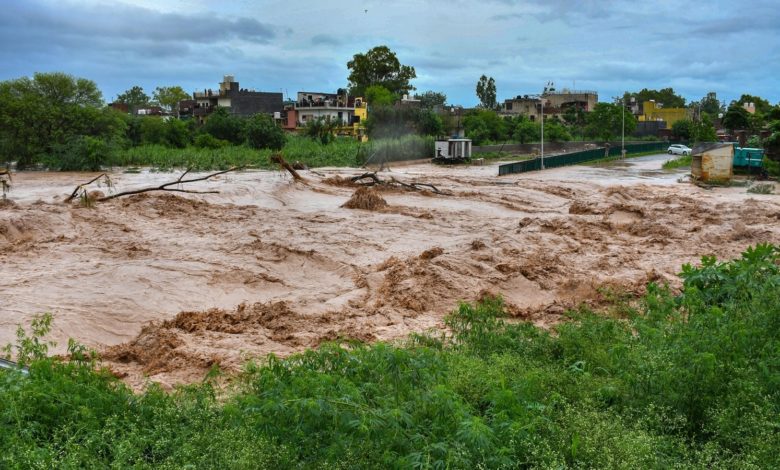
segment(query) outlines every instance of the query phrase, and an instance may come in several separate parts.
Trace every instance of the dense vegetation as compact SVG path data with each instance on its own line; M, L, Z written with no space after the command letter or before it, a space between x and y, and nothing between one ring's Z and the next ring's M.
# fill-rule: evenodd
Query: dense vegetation
M412 336L405 345L343 343L329 345L282 360L271 358L265 365L249 364L232 389L218 393L211 380L167 394L154 387L137 396L105 372L93 372L91 356L75 343L70 345L74 360L68 363L42 358L46 348L40 337L49 326L45 318L35 323L33 336L20 335L18 353L30 366L29 377L12 371L0 372L0 466L7 468L135 467L140 468L631 468L777 468L780 464L780 250L761 244L728 263L705 257L699 267L683 266L683 291L675 296L665 287L649 284L645 297L633 302L618 293L605 291L616 303L600 315L583 308L550 333L527 323L505 322L500 299L487 298L476 305L463 304L447 318L450 336Z
M623 117L620 106L607 103L598 103L593 111L586 113L580 110L570 109L560 117L556 116L545 116L544 137L545 142L556 142L587 139L609 140L619 138L623 131ZM483 145L508 142L529 143L541 141L541 123L522 115L501 117L491 109L477 109L469 112L464 116L463 125L467 137L473 139L475 145ZM636 127L636 119L629 111L625 111L625 135L629 137Z

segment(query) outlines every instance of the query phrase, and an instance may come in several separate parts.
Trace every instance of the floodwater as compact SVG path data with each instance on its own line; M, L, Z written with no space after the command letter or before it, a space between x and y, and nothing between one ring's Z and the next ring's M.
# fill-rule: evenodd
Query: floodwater
M461 301L473 301L488 293L504 295L510 314L546 327L559 321L564 310L582 303L599 304L605 288L641 292L649 280L680 285L676 275L682 263L695 261L701 256L736 257L746 246L760 242L780 243L780 201L776 195L749 195L743 187L706 190L678 181L686 170L660 170L668 155L656 155L592 166L575 166L497 177L497 165L447 167L424 164L391 166L380 179L432 183L443 194L379 187L377 193L388 205L375 211L341 208L357 187L335 177L361 174L363 170L327 169L303 173L307 182L296 183L284 173L264 170L235 173L180 187L220 194L150 193L111 200L90 208L61 202L76 186L94 176L81 173L15 173L9 203L0 208L0 345L13 341L17 324L27 325L34 314L50 311L54 317L55 352L63 353L69 337L102 351L107 366L135 387L151 379L169 385L200 380L212 364L234 371L248 358L272 353L286 355L341 337L367 341L400 339L410 332L443 328L443 317ZM178 173L114 173L109 174L115 191L158 185L178 178Z

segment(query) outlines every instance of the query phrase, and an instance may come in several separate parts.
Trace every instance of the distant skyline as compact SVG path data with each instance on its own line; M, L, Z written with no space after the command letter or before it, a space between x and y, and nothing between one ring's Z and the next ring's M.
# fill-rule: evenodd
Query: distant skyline
M745 93L761 96L776 105L780 100L780 8L776 0L721 1L673 0L638 2L623 0L492 0L477 2L460 0L384 1L374 0L266 1L148 0L102 1L4 0L0 17L0 81L31 75L36 72L61 71L96 81L107 102L134 85L141 85L150 96L156 86L180 85L189 92L216 87L224 75L234 75L243 88L282 92L292 97L300 90L334 91L347 85L347 62L354 54L378 45L389 45L403 64L415 66L418 78L412 82L418 91L444 91L450 104L476 105L475 84L482 73L496 79L499 102L519 94L539 93L549 80L557 87L596 90L602 102L629 91L672 87L690 103L713 90L725 104Z

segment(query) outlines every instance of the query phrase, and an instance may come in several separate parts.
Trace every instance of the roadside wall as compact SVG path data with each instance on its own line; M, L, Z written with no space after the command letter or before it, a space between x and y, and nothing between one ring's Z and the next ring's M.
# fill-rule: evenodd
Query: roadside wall
M497 145L473 146L472 153L475 154L489 152L497 152L501 151L511 153L523 155L528 154L540 153L540 143L534 143L532 144L515 144ZM545 154L550 153L564 153L587 150L592 148L605 147L605 141L589 141L587 142L545 142ZM648 141L630 141L626 140L625 145L649 143ZM610 147L621 147L621 141L609 141Z

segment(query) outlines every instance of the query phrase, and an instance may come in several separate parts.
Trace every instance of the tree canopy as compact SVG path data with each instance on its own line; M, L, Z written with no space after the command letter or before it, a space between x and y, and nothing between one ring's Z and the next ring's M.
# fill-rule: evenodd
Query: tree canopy
M115 102L127 105L131 112L149 105L151 101L149 96L144 91L142 87L138 86L133 86L133 87L118 95Z
M32 79L26 77L0 82L0 102L4 103L0 108L0 159L7 161L16 161L20 168L46 162L55 154L66 156L75 165L75 160L87 156L81 151L90 153L90 159L103 155L104 143L124 139L126 125L121 116L112 110L102 108L102 95L94 82L62 73L36 73ZM84 141L86 136L94 139L88 142ZM94 160L87 166L94 167Z
M589 135L602 139L607 140L620 136L623 129L623 119L625 119L625 135L629 135L636 129L636 119L633 114L625 110L622 106L609 103L597 103L593 111L587 115L587 131Z
M399 95L405 94L414 88L409 82L417 76L414 67L401 64L395 53L386 46L378 46L371 49L364 54L360 53L354 55L352 60L347 63L347 67L350 71L349 79L350 94L357 96L363 95L368 87L375 85L380 85L394 94Z
M675 92L673 88L669 87L658 90L643 88L640 92L626 93L625 97L627 103L633 98L640 104L646 101L654 100L658 103L663 103L665 108L681 108L685 106L686 99Z
M162 107L170 112L176 112L178 114L180 101L190 98L190 95L180 86L165 86L161 87L157 87L153 93L153 99Z
M493 109L497 106L496 95L496 89L495 80L491 77L487 77L486 75L482 75L476 85L476 94L480 102L480 107L487 109Z
M370 105L375 106L391 106L395 101L396 97L386 87L379 85L374 85L367 87L364 93L365 98Z
M769 101L758 96L747 94L742 94L735 104L742 106L748 103L754 103L756 112L766 115L770 113L772 109L772 106Z
M702 113L706 113L714 117L718 117L718 115L724 111L724 107L717 97L716 92L710 92L698 102L691 103L691 106L694 107L699 106Z
M750 114L740 105L734 102L728 109L723 118L723 126L731 131L736 130L746 129L750 127Z
M420 100L421 107L429 109L438 106L443 106L446 104L447 96L443 93L429 90L424 92L420 94L415 94L413 98Z

